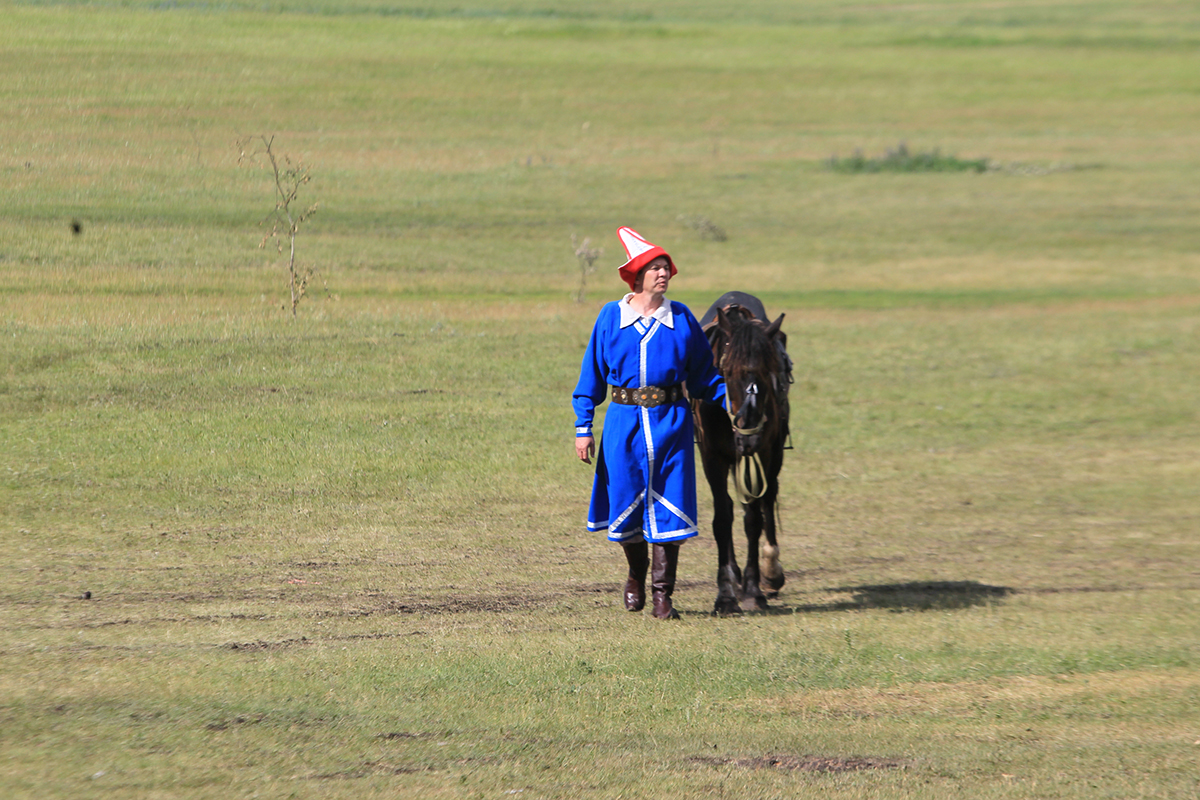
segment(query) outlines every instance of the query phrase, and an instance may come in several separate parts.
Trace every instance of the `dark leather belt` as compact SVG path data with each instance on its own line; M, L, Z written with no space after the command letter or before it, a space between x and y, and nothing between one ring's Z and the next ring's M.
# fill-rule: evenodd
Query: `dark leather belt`
M655 407L661 405L673 403L683 398L683 384L677 384L668 387L650 386L632 388L611 386L611 398L614 403L626 405L636 405L646 407Z

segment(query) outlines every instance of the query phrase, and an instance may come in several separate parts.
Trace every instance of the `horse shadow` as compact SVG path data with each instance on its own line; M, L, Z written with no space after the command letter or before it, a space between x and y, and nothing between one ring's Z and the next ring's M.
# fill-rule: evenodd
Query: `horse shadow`
M1008 587L988 585L972 581L918 581L901 583L830 587L824 592L849 594L850 598L833 602L787 606L771 606L765 613L783 614L885 610L895 613L957 610L997 604L1017 590Z

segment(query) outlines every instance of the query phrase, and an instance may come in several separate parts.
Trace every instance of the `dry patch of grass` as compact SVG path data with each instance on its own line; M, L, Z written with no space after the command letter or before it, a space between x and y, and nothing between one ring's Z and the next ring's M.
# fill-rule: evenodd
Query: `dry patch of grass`
M862 718L927 718L931 720L1000 718L1018 715L1056 720L1073 709L1098 708L1097 717L1125 716L1128 724L1130 715L1120 713L1123 708L1153 706L1180 709L1200 697L1200 676L1191 670L1165 669L1048 676L1021 676L952 683L916 683L884 688L859 688L816 691L733 704L737 707L753 708L767 714L786 714L815 719ZM1190 727L1196 720L1180 720L1180 727L1167 736L1176 742L1198 733Z

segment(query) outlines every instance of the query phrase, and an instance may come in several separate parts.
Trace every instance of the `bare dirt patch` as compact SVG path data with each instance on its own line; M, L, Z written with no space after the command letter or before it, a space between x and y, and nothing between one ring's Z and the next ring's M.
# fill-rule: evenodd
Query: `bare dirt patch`
M433 734L428 732L419 732L395 731L394 732L382 733L376 737L384 740L394 740L423 739L432 738Z
M699 763L715 766L732 766L751 769L772 769L786 771L794 771L824 773L841 773L880 769L896 769L905 766L903 762L893 759L854 756L850 757L808 755L765 755L763 756L732 758L710 757L695 757L688 760L694 763Z
M205 729L211 731L224 731L236 726L260 724L266 719L266 714L256 714L258 715L241 716L225 719L220 719L205 725Z
M368 761L349 769L344 770L294 777L298 779L311 780L355 780L377 775L409 775L424 771L429 771L428 768L419 768L385 763L377 761Z
M314 643L305 637L276 641L234 642L226 643L223 647L244 652L254 652L279 650L294 646L304 646Z

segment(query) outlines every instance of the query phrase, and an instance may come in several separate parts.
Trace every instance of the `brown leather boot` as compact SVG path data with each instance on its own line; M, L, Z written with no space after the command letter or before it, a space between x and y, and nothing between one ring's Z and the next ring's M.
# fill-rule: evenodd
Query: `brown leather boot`
M644 540L622 544L629 567L629 573L624 588L624 602L626 610L633 612L640 611L645 607L645 584L649 562L648 545Z
M652 616L659 619L679 619L681 615L674 609L671 599L675 583L679 544L655 544L653 548L653 558L651 570L651 580L653 607Z

